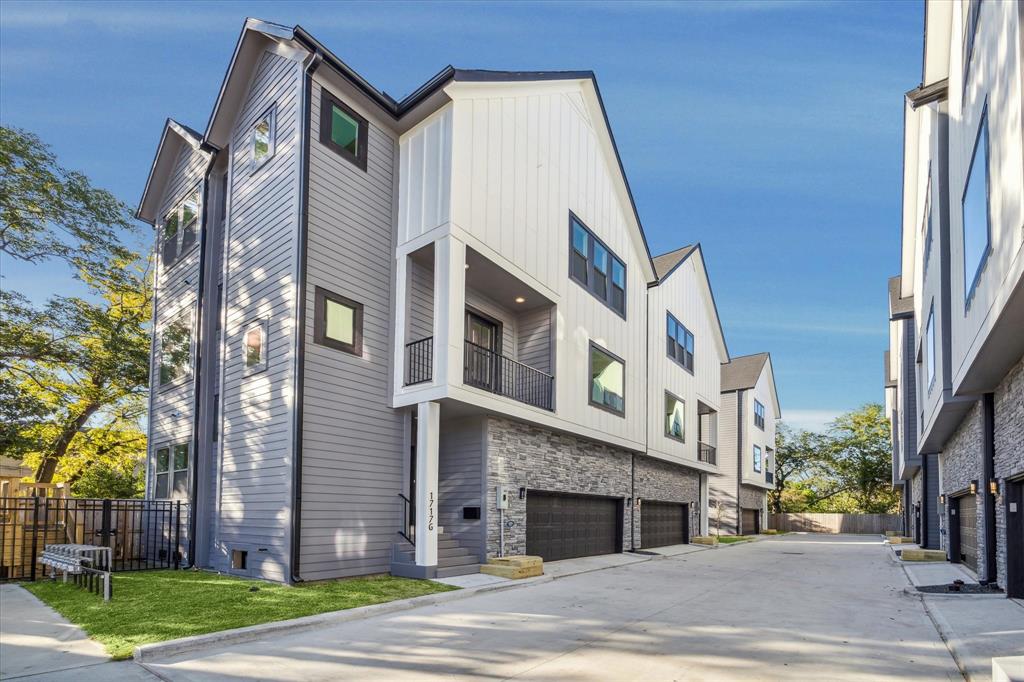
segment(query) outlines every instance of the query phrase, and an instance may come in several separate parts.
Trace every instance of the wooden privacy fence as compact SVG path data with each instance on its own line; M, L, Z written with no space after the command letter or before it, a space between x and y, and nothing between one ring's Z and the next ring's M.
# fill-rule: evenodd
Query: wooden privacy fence
M0 580L34 580L43 574L36 562L47 545L66 544L85 544L111 548L111 571L123 571L178 567L183 559L182 545L186 539L188 523L188 505L172 500L54 498L44 497L0 497Z
M768 518L769 528L784 532L843 533L858 534L882 534L888 531L901 531L901 517L897 514L859 514L837 513L769 513Z

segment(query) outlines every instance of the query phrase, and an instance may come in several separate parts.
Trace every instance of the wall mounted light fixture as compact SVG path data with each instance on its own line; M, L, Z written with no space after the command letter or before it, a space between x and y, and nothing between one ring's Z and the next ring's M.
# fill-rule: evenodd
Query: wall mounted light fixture
M978 484L977 480L971 480L969 486L969 492L973 495L977 494Z

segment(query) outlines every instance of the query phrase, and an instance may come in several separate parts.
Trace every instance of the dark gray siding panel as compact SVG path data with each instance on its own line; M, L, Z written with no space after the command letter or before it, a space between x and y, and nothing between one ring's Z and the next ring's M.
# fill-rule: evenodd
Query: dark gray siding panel
M485 421L481 416L442 422L439 449L438 513L440 525L466 548L476 553L482 562L484 555L483 513L477 521L463 519L463 508L469 506L483 507L483 455L485 432Z
M388 571L391 549L402 520L398 499L403 477L403 415L389 406L391 327L391 281L394 177L393 160L397 144L393 136L370 120L367 171L363 171L320 143L319 116L322 84L314 80L312 91L306 282L306 315L304 371L300 573L304 581ZM314 304L317 285L363 304L363 351L361 357L314 343Z
M938 506L939 486L939 455L935 454L923 455L923 465L926 471L923 509L927 512L927 517L923 519L927 536L927 548L940 548L939 518L937 510Z
M291 490L291 437L296 335L294 330L296 283L295 279L299 132L300 64L267 51L262 57L232 135L230 207L226 251L227 267L223 361L221 456L219 483L219 509L212 562L219 570L227 570L232 549L249 551L247 574L277 581L288 579ZM250 126L272 105L276 105L276 148L274 157L254 173L250 172L248 142ZM267 368L259 373L245 372L241 340L247 324L259 320L268 321Z
M546 373L551 373L551 310L545 306L519 315L518 326L518 360L523 363Z

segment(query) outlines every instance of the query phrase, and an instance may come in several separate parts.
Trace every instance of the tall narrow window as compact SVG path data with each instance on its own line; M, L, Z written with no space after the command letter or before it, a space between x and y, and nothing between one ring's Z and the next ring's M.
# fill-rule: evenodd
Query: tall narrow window
M926 382L930 390L935 378L935 355L936 351L934 327L934 304L932 304L927 321L925 334L926 372Z
M362 355L363 305L345 297L316 287L315 300L314 342L356 355Z
M969 304L988 255L990 244L990 233L988 191L988 165L987 161L988 143L987 108L983 111L967 181L962 200L964 271L964 297L965 307Z
M164 267L168 267L173 264L176 259L178 254L179 238L179 213L177 207L166 214L163 221L162 238L162 260Z
M189 465L188 458L189 446L186 442L169 447L162 447L157 450L154 474L154 499L186 499L188 495L187 487L188 483L188 471Z
M368 121L322 88L321 93L320 142L365 171L367 167L367 153Z
M183 311L164 327L160 339L160 355L159 378L161 386L171 384L187 375L190 368L191 344L191 331L190 327L191 317L190 311Z
M624 364L622 360L592 343L590 347L590 371L591 383L589 400L590 404L613 412L620 415L624 415Z
M754 444L753 449L753 468L756 473L761 473L762 469L762 452L760 446Z
M691 372L694 371L694 335L670 313L667 313L667 355Z
M274 156L275 150L275 130L276 108L272 106L258 119L251 129L250 138L250 171L255 172Z
M180 251L183 255L196 240L199 211L199 190L197 189L189 195L182 204L181 211L181 224L182 234Z
M665 394L665 435L669 437L685 443L685 401L666 391Z
M267 368L267 323L265 319L250 324L246 329L243 335L244 353L244 361L246 373L255 373Z
M755 399L754 404L754 424L763 431L765 427L765 409L764 405Z
M162 221L161 234L162 241L161 248L162 263L165 268L174 264L196 241L200 208L201 189L197 186L177 205L165 214Z
M574 215L570 213L570 256L569 273L570 277L622 317L626 318L626 268L624 263L606 246Z

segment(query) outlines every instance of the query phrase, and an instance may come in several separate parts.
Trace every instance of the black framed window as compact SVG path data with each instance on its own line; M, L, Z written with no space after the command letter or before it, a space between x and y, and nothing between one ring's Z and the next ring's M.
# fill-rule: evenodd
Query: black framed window
M320 125L320 142L365 171L367 166L368 121L348 106L326 91L322 89Z
M198 185L177 205L167 212L161 222L161 249L163 267L170 267L196 242L201 192Z
M570 256L569 271L570 277L586 289L598 299L625 319L626 315L626 265L574 215L570 211Z
M694 369L694 335L670 313L667 313L667 355L692 373Z
M969 305L990 252L991 240L991 231L989 205L988 140L987 104L983 110L966 183L962 197L963 262L964 276L964 304L966 309Z
M264 165L275 154L276 140L276 104L266 111L256 122L251 129L250 140L250 172L254 172Z
M681 442L685 442L685 401L666 390L665 395L665 435Z
M268 325L266 320L256 320L246 327L243 336L244 365L246 374L258 372L265 370L267 366L268 342Z
M753 468L756 473L762 473L762 454L761 447L757 445L753 445Z
M754 404L754 424L763 431L765 427L765 409L764 405L755 399Z
M316 286L315 298L314 342L319 344L359 356L362 354L363 304Z
M589 404L614 413L620 416L624 415L624 363L621 359L591 342L590 347L590 381Z

